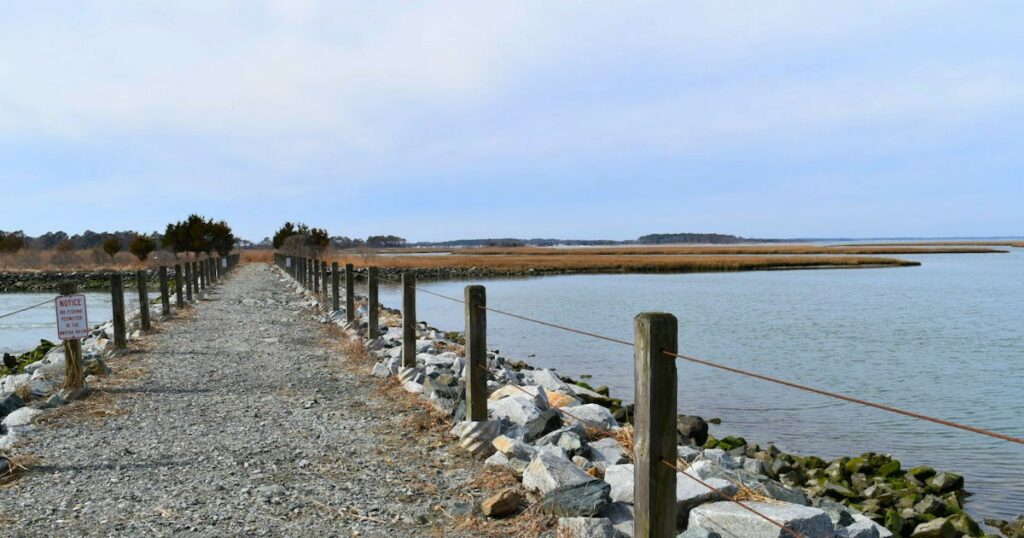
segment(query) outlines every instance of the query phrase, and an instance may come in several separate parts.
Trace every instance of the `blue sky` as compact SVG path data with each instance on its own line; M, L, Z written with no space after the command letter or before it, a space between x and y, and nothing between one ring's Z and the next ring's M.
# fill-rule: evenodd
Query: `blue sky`
M869 1L485 2L197 1L119 2L8 2L0 21L0 229L28 232L130 229L157 230L192 211L229 221L240 236L259 241L285 220L300 220L340 235L396 234L414 240L505 236L627 239L654 232L717 232L759 237L971 236L1024 235L1024 59L1024 6L1018 2Z

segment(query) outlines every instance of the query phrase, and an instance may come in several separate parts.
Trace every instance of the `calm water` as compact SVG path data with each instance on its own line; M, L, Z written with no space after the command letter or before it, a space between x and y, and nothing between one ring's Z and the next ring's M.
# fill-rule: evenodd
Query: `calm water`
M41 338L57 342L55 309L52 303L9 317L0 319L0 354L7 352L18 354L35 348ZM111 301L110 294L106 292L85 293L87 298L88 320L91 327L112 319ZM0 315L33 305L55 297L54 293L19 293L15 294L0 294ZM135 290L125 289L125 305L128 312L138 309L138 296Z
M489 306L632 341L632 316L641 311L669 311L679 318L681 350L712 360L1024 438L1024 249L1007 254L923 256L921 268L789 271L670 275L580 275L485 281ZM724 420L711 431L716 435L737 434L759 443L773 442L792 452L832 457L872 451L892 453L908 466L924 464L964 473L973 496L969 508L978 515L1011 517L1024 511L1024 450L1022 446L829 399L683 362L679 363L680 411ZM556 369L566 375L592 374L591 385L608 385L615 396L632 400L632 353L630 348L488 313L488 345L507 356ZM417 297L418 318L446 330L463 330L462 305L420 293ZM426 289L460 298L465 282L422 283ZM383 286L381 302L393 308L401 305L397 287Z

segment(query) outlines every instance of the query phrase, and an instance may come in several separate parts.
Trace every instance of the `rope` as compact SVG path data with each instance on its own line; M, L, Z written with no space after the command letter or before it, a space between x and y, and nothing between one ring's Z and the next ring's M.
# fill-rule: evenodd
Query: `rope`
M668 357L681 359L694 363L812 393L884 411L994 438L1018 444L1024 445L1024 438L1017 437L926 415L825 390L819 389L769 376L724 365L695 357L667 351L661 352ZM524 321L622 345L633 347L633 342L540 320L485 306L480 306L485 310ZM420 288L413 287L418 291L464 305L463 300Z
M665 460L661 460L661 463L678 473L682 474L707 488L725 500L736 504L784 531L795 538L804 538L801 534L777 522L769 517L731 496L727 494L685 471L681 470Z
M1024 445L1024 439L984 429L966 425L918 413L904 410L886 405L859 399L837 393L811 387L765 375L747 371L697 358L667 351L661 352L668 357L676 358L738 374L805 391L893 413L975 433L1011 442Z
M51 298L41 303L20 309L15 311L0 315L0 319L4 318L36 308L40 307L47 304L52 304L55 299Z

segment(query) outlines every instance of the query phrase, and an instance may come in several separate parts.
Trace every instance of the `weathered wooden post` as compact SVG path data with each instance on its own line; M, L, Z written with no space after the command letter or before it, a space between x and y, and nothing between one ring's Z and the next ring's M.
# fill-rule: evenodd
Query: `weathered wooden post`
M180 309L184 307L183 285L182 280L182 264L175 264L174 269L175 273L175 286L176 308Z
M312 258L313 278L313 293L319 293L319 259L315 258Z
M166 317L171 315L169 286L168 275L168 271L166 266L161 265L158 270L160 291L161 295L161 315Z
M142 330L147 331L151 330L151 324L149 308L148 285L147 281L148 277L148 271L144 269L136 271L137 286L140 305L140 321Z
M403 271L402 276L403 300L402 322L403 334L402 363L402 367L415 367L416 361L416 297L415 293L416 279L416 273L413 271Z
M69 389L78 389L84 387L84 379L82 363L82 350L81 339L64 339L63 344L65 355L65 371L66 377L64 386ZM71 281L66 281L59 284L59 293L63 296L72 295L77 293L77 285Z
M183 263L185 274L185 283L186 299L190 304L193 300L193 292L194 286L192 272L192 266L191 262L185 261L184 265Z
M327 265L326 261L321 261L319 269L320 273L322 300L326 304L329 295L328 291L327 274Z
M354 273L353 264L349 263L345 265L345 278L346 310L346 320L349 322L353 322L355 318L354 284Z
M470 421L482 421L487 419L486 368L487 353L486 344L486 300L485 287L478 285L466 286L464 293L465 311L465 352L466 366L465 370L466 404L466 419Z
M378 267L368 267L368 274L367 292L368 298L368 326L367 337L371 339L377 338L379 332L378 327Z
M635 386L634 445L634 536L638 538L664 538L676 536L676 471L668 465L675 466L677 461L677 377L675 360L662 352L677 352L677 318L668 313L641 313L634 318L634 382Z
M335 261L336 262L332 262L331 274L332 278L332 311L336 311L340 309L339 283L340 285L339 263Z
M111 293L114 339L114 345L116 349L122 349L127 346L124 295L123 276L119 273L114 273L111 277Z

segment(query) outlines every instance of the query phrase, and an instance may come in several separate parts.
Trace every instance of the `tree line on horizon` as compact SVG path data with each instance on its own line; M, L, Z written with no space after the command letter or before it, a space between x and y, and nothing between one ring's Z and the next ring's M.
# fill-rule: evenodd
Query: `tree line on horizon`
M330 236L326 229L311 227L303 223L293 223L289 221L284 223L275 233L272 238L267 238L255 247L267 247L291 253L299 254L311 252L321 252L329 247L340 249L347 249L364 247L375 248L392 248L403 247L407 245L406 239L392 235L373 235L364 240L351 238L344 236Z
M103 253L112 261L120 252L127 251L141 261L145 260L153 253L159 251L169 251L176 257L180 254L210 254L215 252L225 257L235 248L238 242L227 222L223 220L217 221L192 213L185 220L167 224L163 234L153 232L148 234L131 231L99 232L88 230L81 234L69 235L63 231L49 232L37 237L26 236L21 230L9 232L0 230L0 253L16 253L23 250L54 250L66 256L76 251L92 250Z

